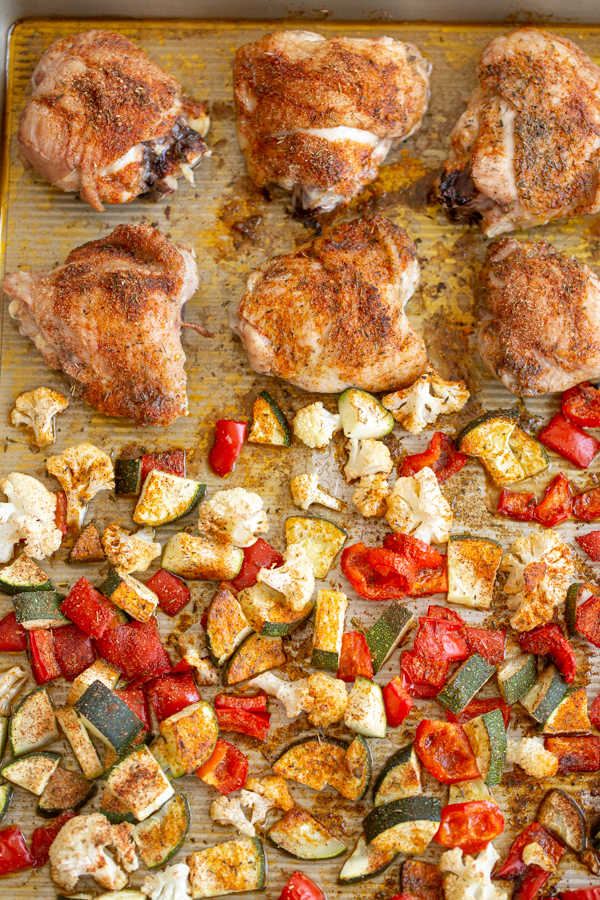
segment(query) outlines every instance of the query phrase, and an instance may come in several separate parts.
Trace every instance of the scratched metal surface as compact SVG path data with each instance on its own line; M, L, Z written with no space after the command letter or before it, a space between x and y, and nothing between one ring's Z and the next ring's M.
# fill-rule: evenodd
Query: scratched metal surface
M133 429L126 421L104 417L74 398L59 422L53 454L86 438L114 455L133 446L156 450L177 446L187 449L189 475L207 481L209 492L224 485L207 468L206 455L216 417L250 417L253 397L264 386L274 393L288 416L311 399L307 394L253 373L228 329L224 306L243 291L246 276L258 263L310 240L314 232L289 214L289 197L275 189L267 196L252 189L236 142L232 101L231 61L236 47L276 27L276 23L166 22L101 22L140 42L151 58L175 73L188 93L210 103L212 125L207 139L213 153L196 172L196 187L186 186L159 205L141 199L99 214L80 201L53 188L31 173L24 173L16 155L16 129L37 58L52 41L94 25L92 21L29 21L16 25L10 40L8 118L4 140L3 253L5 270L49 268L61 262L72 247L111 231L118 223L143 221L154 223L175 240L191 240L199 259L200 289L188 305L186 316L216 332L214 341L184 333L190 414L168 429ZM514 398L482 371L472 337L479 302L477 273L487 244L476 228L449 223L440 211L426 203L428 188L446 153L449 132L475 82L475 66L481 49L503 26L466 25L318 23L313 28L328 37L340 33L355 36L389 35L415 41L433 62L431 103L421 132L390 156L379 177L340 217L376 210L403 226L417 243L422 267L421 286L407 307L410 319L426 338L433 360L444 376L466 377L474 397L460 417L441 424L450 433L481 410L513 403ZM289 452L247 445L228 486L247 486L265 496L270 516L269 540L281 550L284 544L283 520L291 511L288 480L296 472L317 470L330 490L349 501L351 493L341 474L342 444L339 435L328 450L312 452L296 443ZM3 435L0 476L16 470L33 474L55 489L59 486L45 475L44 454L31 449L27 433L7 424L16 394L40 385L66 390L61 375L48 371L29 341L20 336L3 303L0 382L0 418ZM492 517L497 493L473 461L443 489L454 507L454 530L493 535L507 547L522 527ZM352 847L370 802L350 804L328 789L320 795L292 783L293 797L322 819ZM600 271L595 261L600 245L600 219L588 216L529 230L528 237L546 239ZM523 775L506 773L502 787L493 791L507 819L507 832L497 843L502 851L517 830L529 822L546 787ZM234 836L233 830L211 824L207 810L214 793L193 776L175 784L191 800L194 826L179 856ZM345 890L336 885L341 860L299 865L320 881L330 897L386 897L398 892L398 861L381 877ZM234 742L250 755L252 773L265 772L273 755L306 725L280 723L276 712L268 746L260 748L238 735ZM375 773L394 748L407 743L422 715L443 718L440 706L419 701L405 726L372 743ZM19 898L55 896L47 869L11 876L0 884L0 896ZM66 546L44 566L55 584L66 590L84 573L97 585L106 565L68 566ZM102 492L92 503L87 517L101 528L115 520L130 526L133 503ZM160 617L165 638L179 629L194 628L214 589L212 584L194 584L193 601L177 622ZM551 780L574 791L594 821L600 811L600 779L593 776ZM350 504L344 512L327 514L348 528L349 540L374 541L386 531L382 524L361 519ZM19 822L28 838L41 823L32 796L17 790L5 824ZM323 584L347 590L351 600L345 628L354 616L367 626L382 610L356 597L335 568ZM275 898L297 862L267 847L270 871L265 895ZM311 630L305 629L287 642L290 672L306 669ZM600 63L600 28L555 28L575 41ZM568 852L553 882L577 886L595 881ZM598 691L600 667L579 645L580 683L590 682L590 697ZM413 437L396 427L394 449L398 456L424 448L431 433ZM506 617L500 590L491 614L465 613L471 623L499 623ZM526 402L530 415L546 417L557 408L557 397ZM376 678L383 684L398 671L398 650ZM594 475L574 473L563 466L579 489L589 486ZM559 468L555 458L550 470L532 484L539 493ZM64 701L65 685L55 684L50 690L58 706ZM163 543L179 526L161 528L156 538ZM428 599L409 603L417 613L425 609ZM10 609L10 599L0 599L0 616ZM132 877L133 886L142 883L143 868ZM561 531L571 539L575 528L567 523ZM426 791L444 791L428 778ZM515 714L513 732L525 719ZM66 763L75 765L64 746ZM437 858L435 845L426 858Z

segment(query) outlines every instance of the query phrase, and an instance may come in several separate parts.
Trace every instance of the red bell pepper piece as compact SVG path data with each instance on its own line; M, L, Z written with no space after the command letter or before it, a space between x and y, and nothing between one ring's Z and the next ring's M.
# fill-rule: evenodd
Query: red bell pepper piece
M340 567L356 592L362 597L368 600L379 601L394 599L403 595L406 582L406 578L401 578L394 573L384 576L371 565L369 558L372 549L360 542L343 549Z
M86 578L82 577L73 587L61 605L60 610L84 632L93 638L100 638L109 627L118 622L117 612L113 604L95 589Z
M551 873L533 865L528 867L523 878L517 886L512 896L512 900L531 900L538 896L540 890L550 877Z
M557 413L546 427L542 429L538 436L539 441L576 465L583 469L589 466L600 449L600 442L584 431L577 425L570 421L561 413Z
M404 721L414 706L414 702L403 685L401 679L396 675L382 690L383 699L385 707L387 723L390 727L399 727Z
M600 517L600 486L591 490L575 496L573 500L573 516L584 521L591 521Z
M343 633L337 678L345 682L353 682L358 675L368 678L373 678L372 657L365 636L359 632Z
M600 596L591 596L578 607L576 613L576 630L595 646L600 647Z
M33 629L28 631L32 673L37 684L43 684L61 676L61 671L54 652L53 634L51 630L43 629Z
M469 648L462 635L464 630L461 624L443 619L431 619L427 617L419 617L419 628L414 643L414 653L421 658L448 661L458 661L466 659L469 654Z
M428 605L427 617L435 619L446 620L458 623L464 627L466 627L466 623L458 613L451 609L437 605Z
M158 605L168 616L176 616L190 600L191 594L189 589L181 579L169 572L163 569L159 569L146 583L147 587L155 593L159 601Z
M61 532L64 538L68 532L67 515L67 501L66 494L63 490L56 492L57 505L55 512L55 525Z
M565 847L537 822L533 822L525 828L523 832L513 841L508 856L502 865L495 870L493 877L505 880L514 880L524 875L528 867L523 861L522 856L523 849L530 843L537 843L552 860L556 865L565 851Z
M402 462L398 473L399 477L411 476L427 467L433 469L439 483L444 482L453 475L458 473L466 465L467 457L455 449L454 441L444 433L435 432L426 451L406 457Z
M220 730L238 732L248 735L262 741L266 740L270 726L270 713L266 712L251 712L246 710L238 709L216 708L215 710Z
M600 738L594 735L585 735L583 736L553 737L545 737L544 741L545 749L552 753L558 758L559 762L558 774L564 774L578 772L598 771L600 767Z
M145 684L144 689L148 695L156 713L157 718L160 723L188 706L199 701L201 697L197 689L193 678L190 673L173 674L169 673L158 676Z
M28 847L20 828L16 824L0 830L0 876L35 866L35 859Z
M445 660L428 659L420 656L413 651L403 651L401 658L401 675L403 685L408 692L410 696L420 698L435 697L444 685L449 669L449 662Z
M326 896L320 887L306 875L298 871L294 871L283 889L278 900L326 900ZM392 900L398 900L398 898L392 898Z
M231 585L238 592L257 583L257 575L261 568L271 569L283 566L283 556L263 539L259 538L249 547L243 549L244 559L240 573L231 581Z
M145 693L140 689L134 689L128 688L113 691L142 722L146 731L151 731L152 729L148 699Z
M246 756L232 744L219 738L212 755L195 773L204 782L213 786L224 795L238 790L243 787L247 779L249 765Z
M384 548L373 548L368 551L367 558L369 564L381 577L394 579L401 590L406 591L411 589L416 579L417 569L413 561L401 554L388 549Z
M473 855L485 849L488 844L504 830L504 819L498 807L494 802L483 800L476 800L467 802L448 805L442 809L440 825L433 839L440 845L450 848L460 847L465 854Z
M425 542L410 535L402 533L388 533L384 539L383 546L387 549L404 556L415 563L416 569L435 569L443 565L445 561L445 557L432 547Z
M27 649L27 639L25 629L17 623L14 610L5 616L0 621L0 652L21 652Z
M544 497L534 509L534 519L545 527L551 528L569 518L573 511L573 504L571 488L568 479L560 472L546 488Z
M209 463L214 472L222 477L232 472L243 445L247 427L247 422L238 422L226 419L217 421L215 429L215 442L209 454Z
M503 716L505 726L508 730L512 708L501 698L477 699L471 701L460 713L456 714L447 709L446 714L447 722L463 724L479 716L496 709L500 709Z
M50 848L56 837L64 824L77 815L74 810L65 810L49 825L39 827L34 830L32 837L31 854L34 858L33 867L41 867L48 861Z
M572 647L557 624L552 623L536 627L529 632L521 633L518 638L521 648L524 652L542 656L549 656L565 680L570 683L574 680L577 668L577 661Z
M561 404L563 413L569 420L580 426L595 428L600 427L600 393L597 388L588 381L584 381L563 393Z
M440 593L444 593L448 591L448 579L446 557L442 556L443 562L440 567L433 569L425 569L421 570L417 573L417 577L411 589L407 592L407 596L414 597L422 597Z
M600 900L600 888L596 887L580 889L570 891L561 891L558 896L563 900Z
M497 509L497 513L516 520L523 521L532 521L534 518L536 503L536 498L534 493L527 493L513 492L507 489L503 489L500 496Z
M142 487L149 473L155 469L182 477L186 476L185 455L185 451L180 449L163 451L162 453L146 453L141 458L141 484Z
M600 693L595 699L590 707L589 716L591 722L596 728L600 730Z
M91 638L82 631L75 625L66 625L53 630L53 637L54 653L62 674L67 681L72 681L87 668L92 665L95 659L93 644Z
M414 745L420 760L427 770L441 783L450 784L481 777L478 768L476 758L462 725L426 719L421 721L417 727Z
M255 695L236 696L236 695L218 694L215 699L215 707L233 709L241 709L253 712L266 712L267 708L267 696L264 692L260 692Z
M121 670L125 679L131 681L140 679L145 676L145 680L171 670L170 660L162 644L155 621L151 619L145 623L135 621L125 624L120 623L107 630L95 643L99 655ZM129 688L134 687L130 683Z
M585 552L590 559L594 561L600 561L600 531L596 530L577 537L575 539Z
M464 633L464 638L471 653L477 653L485 659L491 664L494 665L504 660L506 641L506 632L502 630L497 630L482 628L478 628L466 627Z

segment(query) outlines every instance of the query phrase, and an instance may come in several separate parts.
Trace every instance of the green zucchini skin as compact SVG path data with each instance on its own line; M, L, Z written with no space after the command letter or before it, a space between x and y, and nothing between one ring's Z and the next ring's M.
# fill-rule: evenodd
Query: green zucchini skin
M253 407L253 422L247 440L252 443L264 444L269 446L290 447L292 438L290 426L283 412L269 391L264 390L259 392Z
M377 674L389 657L407 634L416 624L416 618L410 611L397 600L393 600L380 617L367 632L365 637L371 654L373 673Z
M400 824L409 822L426 821L440 822L441 818L441 804L438 798L420 795L396 800L382 806L376 807L366 816L363 823L366 843L369 844L382 833Z
M13 793L13 786L7 782L0 786L0 821L5 817L9 809Z
M127 459L117 458L114 463L115 477L115 492L117 495L130 496L134 496L139 494L141 490L141 479L142 463L141 458L137 459Z
M405 797L418 795L422 792L421 779L421 765L412 743L396 751L388 758L376 779L373 788L373 802L376 807Z
M503 698L508 705L512 706L524 697L533 686L537 678L537 660L534 654L524 654L523 658L519 657L520 667L515 667L515 660L509 660L500 666L498 673L498 684ZM504 678L504 673L514 668L516 670L508 677Z
M144 727L142 722L118 696L101 682L96 679L86 690L73 706L82 718L87 728L106 744L110 746L119 754L127 750Z
M44 571L31 559L23 554L10 565L3 568L0 572L0 592L11 595L41 591L50 592L53 588L50 580Z
M486 785L491 786L499 784L502 778L507 751L507 736L502 713L500 709L495 709L465 723L463 727L466 733L478 762L479 768Z
M548 666L527 694L521 698L520 703L538 723L543 725L563 700L568 691L568 686L558 671L555 666Z
M46 628L48 629L62 625L70 624L70 620L61 612L60 607L66 596L55 591L45 591L37 590L18 593L13 596L13 607L17 623L28 629Z
M475 653L464 662L445 687L436 697L437 701L454 713L457 714L461 712L496 671L494 666L489 663L480 655Z
M17 785L39 796L43 793L47 784L60 762L61 754L47 751L29 753L11 760L0 769L0 775ZM22 779L15 781L15 772L17 777ZM23 774L18 775L20 769ZM42 779L40 787L39 779ZM26 773L29 767L30 772ZM34 781L37 777L38 782Z
M191 820L190 808L187 798L182 794L175 794L162 808L159 813L152 816L137 825L133 833L133 838L138 848L138 852L149 869L155 868L166 864L175 854L183 844L190 828ZM170 820L165 827L165 819Z

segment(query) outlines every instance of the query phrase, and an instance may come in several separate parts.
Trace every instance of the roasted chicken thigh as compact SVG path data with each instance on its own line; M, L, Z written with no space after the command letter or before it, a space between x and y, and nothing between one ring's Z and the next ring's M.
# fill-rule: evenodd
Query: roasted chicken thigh
M277 31L238 49L233 73L239 144L245 156L251 178L261 188L274 182L293 194L294 203L306 209L325 212L350 199L377 176L379 166L391 148L419 129L428 103L430 66L415 45L383 37L375 39L325 38L313 32Z
M420 279L415 246L404 230L380 215L342 224L297 252L275 258L263 264L250 275L244 296L230 307L230 325L240 337L254 371L280 377L306 390L318 392L338 392L352 385L373 392L404 387L412 383L427 369L428 359L423 341L412 327L403 311L403 306L413 293Z
M118 33L93 30L55 42L42 56L32 76L32 94L22 113L18 133L19 157L26 168L32 167L51 183L65 191L80 191L81 197L97 210L103 210L103 205L128 202L150 189L159 194L172 193L181 174L193 182L192 169L208 150L203 138L210 126L205 105L184 97L177 80L148 58L142 49Z
M600 376L600 281L588 266L560 253L548 243L519 242L512 238L503 238L489 247L481 276L488 310L479 324L478 341L480 355L491 372L513 393L519 396L534 396L546 393L563 391L583 381Z
M80 396L104 414L133 418L136 425L166 426L187 413L186 377L184 369L185 355L180 343L181 307L197 290L198 274L190 244L175 245L156 229L148 225L122 225L105 238L84 244L70 253L64 264L49 272L17 271L6 276L3 289L10 299L9 314L19 321L19 331L32 339L49 367L63 370Z
M541 224L555 218L599 212L600 208L600 69L571 40L529 27L495 38L483 51L478 69L479 85L470 96L466 110L456 124L451 136L451 153L439 181L438 191L441 202L459 216L479 215L483 232L490 237L520 228Z

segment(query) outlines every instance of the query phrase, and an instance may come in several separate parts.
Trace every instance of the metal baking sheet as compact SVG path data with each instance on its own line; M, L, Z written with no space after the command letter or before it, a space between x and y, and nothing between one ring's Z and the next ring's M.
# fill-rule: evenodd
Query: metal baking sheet
M17 159L16 132L35 62L52 41L99 24L92 20L36 20L20 21L10 34L2 196L2 250L4 270L49 268L63 261L73 247L106 234L119 223L145 221L155 225L175 240L191 241L198 257L201 287L186 309L188 319L205 325L217 335L212 341L184 333L190 414L167 429L133 429L126 421L104 417L76 399L57 423L57 441L48 454L87 439L117 457L121 449L184 447L190 476L206 481L210 492L224 486L245 486L264 495L271 525L268 538L280 551L284 546L283 521L292 510L288 478L302 471L317 471L329 489L349 503L344 513L327 515L347 528L350 541L375 542L387 529L356 515L342 473L344 443L338 435L328 450L312 452L296 442L290 451L246 446L234 473L225 483L209 472L206 460L214 422L218 417L250 417L253 398L262 387L272 391L289 417L314 397L284 384L253 373L227 326L225 305L243 292L246 277L255 266L278 253L287 252L312 239L315 228L292 216L289 197L277 188L265 194L252 188L235 138L231 65L236 47L282 25L274 22L162 21L102 21L99 26L118 30L141 44L150 57L178 76L186 92L209 102L212 122L208 140L213 153L196 171L196 187L186 185L159 205L143 199L99 213L22 169ZM389 156L378 177L348 208L328 217L327 222L378 211L405 228L418 245L422 284L406 308L410 319L426 340L434 363L444 377L465 377L474 396L460 416L441 420L442 428L450 433L482 410L514 403L514 398L483 372L474 348L473 332L479 302L478 275L487 242L476 228L449 222L441 211L427 203L428 190L447 151L449 133L475 83L476 60L489 39L507 29L496 25L379 24L316 22L309 26L326 36L373 37L384 34L415 42L433 61L431 103L420 132ZM27 433L7 424L16 394L43 385L65 391L63 377L48 370L30 342L19 335L4 303L1 328L0 413L3 429L0 475L27 471L55 490L59 486L45 475L44 453L32 450ZM454 532L469 531L496 537L506 548L524 527L491 516L498 493L472 461L443 488L454 508ZM270 870L265 896L276 898L290 872L299 867L320 881L330 897L380 898L398 893L399 861L375 880L343 889L336 884L342 860L300 864L267 846ZM291 783L291 794L352 846L370 802L350 804L329 789L320 794ZM502 787L493 791L507 820L506 834L496 843L502 853L516 832L533 818L535 806L547 788L518 771L506 774ZM594 267L600 244L600 220L597 216L570 220L528 230L527 237L546 240ZM192 775L175 783L188 796L193 810L193 828L179 856L235 836L233 830L212 824L207 812L214 793ZM272 737L263 748L238 735L233 740L250 756L252 773L267 772L269 762L307 723L279 721L274 701ZM419 701L405 726L372 743L375 773L393 750L409 741L421 716L444 718L439 705ZM47 868L15 875L0 883L0 896L45 898L55 896ZM83 574L98 585L106 565L67 566L67 545L54 558L42 564L57 587L66 590ZM193 601L176 622L161 615L162 633L172 646L178 631L196 627L215 585L193 584ZM113 520L130 527L133 503L102 492L91 504L86 522L95 521L100 529ZM550 781L574 791L593 820L600 811L600 778L594 774ZM336 568L321 585L346 590L351 600L345 628L353 618L367 626L381 613L381 606L358 599ZM34 797L18 790L4 824L19 823L28 837L43 821L35 815ZM554 28L577 42L596 62L600 62L600 28L581 26ZM307 670L310 628L286 640L290 675ZM567 852L552 883L575 886L598 882ZM598 693L600 666L583 643L577 646L582 681L590 680L589 697ZM423 449L432 432L413 437L397 427L392 448L397 457ZM465 612L470 623L500 624L507 619L500 590L491 613ZM556 396L526 402L530 416L546 418L559 407ZM376 678L383 684L399 671L397 651ZM579 490L591 485L597 475L575 473L562 466ZM549 470L531 486L539 493L560 468L555 457ZM59 682L49 688L58 706L63 702L67 688ZM426 791L443 795L444 789L427 776ZM159 529L161 544L182 525ZM423 612L430 600L408 601L414 611ZM560 530L571 538L578 527L569 522ZM520 716L514 711L512 736L519 734ZM0 599L0 617L10 609L10 599ZM143 870L134 874L132 885L142 884ZM433 844L427 858L436 859L440 850ZM76 766L64 745L66 764Z

